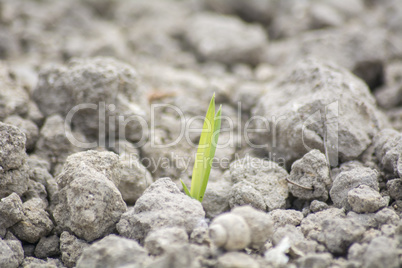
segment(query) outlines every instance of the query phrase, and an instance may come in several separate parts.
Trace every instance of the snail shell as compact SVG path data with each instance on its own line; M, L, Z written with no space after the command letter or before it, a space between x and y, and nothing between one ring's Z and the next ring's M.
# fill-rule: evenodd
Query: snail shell
M238 250L246 248L250 242L250 230L246 222L243 217L233 214L229 213L225 213L215 218L212 222L209 228L209 235L212 241L216 246L221 247L229 251L234 250Z

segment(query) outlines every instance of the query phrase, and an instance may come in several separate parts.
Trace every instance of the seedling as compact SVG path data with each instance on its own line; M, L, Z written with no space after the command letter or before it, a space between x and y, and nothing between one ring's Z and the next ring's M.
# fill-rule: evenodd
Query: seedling
M221 124L221 105L215 115L215 93L210 102L203 125L203 127L200 138L197 152L195 157L195 161L192 175L191 188L190 192L182 180L181 181L184 190L187 195L202 202L209 178L212 163L215 153L219 135Z

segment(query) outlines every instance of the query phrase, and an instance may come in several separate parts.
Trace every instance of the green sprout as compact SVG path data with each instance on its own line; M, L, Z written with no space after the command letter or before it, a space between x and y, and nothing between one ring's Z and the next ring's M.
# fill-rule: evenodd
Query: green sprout
M213 159L215 154L217 144L221 125L221 110L222 106L221 105L215 115L215 93L210 102L203 125L203 127L200 138L197 153L195 157L195 161L192 175L191 188L190 192L182 180L180 180L184 189L185 193L189 196L202 202L209 178L210 173Z

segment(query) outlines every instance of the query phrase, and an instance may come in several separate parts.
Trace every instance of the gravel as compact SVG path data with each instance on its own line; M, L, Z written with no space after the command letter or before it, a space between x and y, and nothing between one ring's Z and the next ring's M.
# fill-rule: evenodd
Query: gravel
M169 178L161 178L152 184L137 201L134 207L130 208L127 212L122 215L120 220L117 224L116 228L120 235L131 239L135 239L143 243L149 232L160 228L177 226L182 227L189 233L197 226L203 223L205 214L200 203L184 194L176 186Z
M86 151L69 156L60 175L56 178L59 189L57 200L52 211L53 216L58 227L58 232L67 231L71 231L80 238L90 242L114 231L121 216L127 209L121 195L116 186L120 182L121 168L121 164L117 155L111 152Z
M306 267L401 267L402 218L402 1L351 0L345 1L206 0L194 1L155 0L119 1L111 0L31 1L15 0L1 2L0 14L0 267L86 267L152 268L247 267L297 268ZM217 106L222 105L222 127L205 194L201 202L186 195L180 181L194 188L193 168L206 109L213 93Z

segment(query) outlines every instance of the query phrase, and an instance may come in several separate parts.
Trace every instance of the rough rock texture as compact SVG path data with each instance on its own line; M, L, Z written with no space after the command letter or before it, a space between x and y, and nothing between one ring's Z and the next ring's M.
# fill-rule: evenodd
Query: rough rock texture
M225 180L221 180L216 182L209 182L207 186L206 192L205 192L202 204L206 214L206 217L211 218L216 216L229 210L230 209L231 199L229 199L230 193L233 189L232 188L231 183Z
M349 170L341 172L334 180L333 185L330 191L330 195L332 200L337 207L342 207L349 208L348 201L348 192L353 189L361 185L365 185L370 187L374 190L378 192L379 188L378 183L378 172L372 169L364 167L356 167L356 168Z
M267 52L267 59L271 64L278 65L285 63L295 62L298 59L306 57L312 57L335 63L350 70L365 81L371 88L379 87L383 80L383 65L389 56L393 54L392 47L385 41L388 33L383 27L375 25L357 24L351 24L346 26L324 29L316 31L309 31L287 39L271 44ZM344 9L348 10L351 6L346 4ZM328 14L323 16L328 18ZM285 20L283 23L288 24ZM362 1L359 1L362 6ZM295 12L302 12L298 10ZM368 35L362 33L369 33Z
M267 206L264 199L262 195L256 188L253 184L247 181L241 181L235 184L230 190L229 197L229 205L231 209L237 206L250 205L255 208L261 210L266 211Z
M232 182L235 187L237 183L244 181L251 183L256 190L261 194L264 199L265 204L268 210L271 210L285 207L286 199L288 196L288 189L286 179L288 175L285 169L284 169L277 164L273 162L262 159L247 156L246 157L233 162L230 166L230 174ZM252 197L258 201L253 201L248 203L243 199L242 204L254 204L258 203L259 195ZM240 196L246 197L250 196L240 193ZM237 202L240 202L240 197L236 197ZM238 191L235 193L239 194Z
M381 236L381 237L374 238L368 246L363 258L364 258L364 263L363 267L367 268L382 267L388 267L393 268L399 267L399 260L397 247L395 241L389 238Z
M26 267L67 268L78 267L160 268L243 267L335 268L402 267L402 244L402 160L402 0L285 0L145 0L127 1L105 0L43 1L13 0L0 2L0 212L0 267ZM222 105L222 129L203 204L184 195L180 179L189 185L205 112L215 91L216 106ZM115 236L120 233L130 239Z
M60 240L58 236L55 235L47 237L43 237L41 238L36 246L34 253L37 258L44 258L49 257L56 256L60 254Z
M379 105L385 108L391 108L396 106L400 104L402 100L401 96L402 90L402 82L401 78L402 70L402 64L399 62L391 62L385 66L384 75L384 86L383 86L375 92L375 96Z
M61 259L65 266L70 268L76 266L76 263L81 255L84 249L90 245L84 241L77 238L66 231L61 234L60 239L60 245Z
M382 209L375 214L375 218L378 223L378 224L382 225L383 224L391 224L397 226L400 219L400 218L396 212L391 208L386 208Z
M114 235L109 235L85 249L82 254L77 263L77 268L98 267L112 268L130 264L131 265L138 265L137 267L142 265L148 260L148 254L146 250L139 245L136 241Z
M64 118L57 114L47 117L41 129L39 134L39 138L36 144L36 148L35 152L39 157L44 159L51 164L52 170L56 169L57 165L62 165L68 156L69 154L80 151L81 148L74 146L70 141L66 135L66 132L71 132L68 126L66 128L64 122Z
M17 114L18 115L23 115L27 113L28 103L29 97L26 91L22 87L18 85L12 77L9 69L6 64L2 63L0 66L0 85L2 89L0 93L0 101L1 105L0 110L0 120L4 120L8 116Z
M288 224L296 226L300 225L300 224L303 219L303 215L301 212L294 210L289 209L287 210L282 209L278 209L270 212L269 215L273 221L274 223L275 228L284 226Z
M360 186L349 191L347 195L348 202L352 209L354 211L358 213L370 213L375 212L380 209L388 205L388 200L382 197L377 191L366 185L360 185Z
M63 267L63 265L60 260L51 258L47 258L46 261L41 259L35 258L30 256L25 258L24 259L21 265L22 267L33 268L39 267L54 268L58 268Z
M22 263L24 256L23 250L21 244L21 242L17 240L2 240L0 237L0 266L2 267L17 268Z
M52 212L54 218L58 226L59 232L66 230L73 232L77 237L85 239L87 241L92 241L112 232L121 215L127 210L126 206L116 185L120 179L121 165L116 154L109 152L86 151L69 156L60 175L56 178L59 187L58 198L57 202Z
M332 181L330 177L329 168L325 155L318 150L311 150L299 160L295 161L292 166L289 178L290 181L296 183L297 185L290 183L288 184L289 190L292 194L292 195L301 199L305 199L309 200L314 199L325 201L328 199L328 192L332 184ZM300 187L301 186L312 189L310 190Z
M210 254L208 249L204 247L196 245L186 244L181 245L172 245L167 252L153 261L149 263L150 264L145 267L154 268L175 267L179 268L194 267L200 267L200 259L206 258Z
M40 198L46 203L53 201L55 193L58 191L57 184L56 180L53 177L49 172L50 166L48 162L42 159L31 156L28 160L29 172L28 191L22 196L26 199L35 198Z
M21 196L26 191L27 173L27 168L25 164L27 157L25 150L26 137L24 133L18 128L14 126L0 122L0 146L2 149L0 152L0 198L5 197L14 192Z
M266 145L267 150L274 152L285 159L288 165L302 156L311 149L318 149L324 153L324 146L327 148L331 165L337 165L338 157L342 162L357 158L368 146L371 142L372 137L376 134L385 122L375 107L375 101L364 83L346 70L334 65L310 59L300 61L272 83L265 94L260 99L252 115L257 116L263 116L267 120L255 120L256 124L255 128L260 130L253 139L253 144L261 146ZM324 145L324 137L327 143ZM271 124L271 128L266 127Z
M374 142L375 154L377 158L381 168L386 172L399 177L402 175L402 161L400 156L402 151L402 137L401 133L395 130L391 129L384 129L375 136Z
M48 213L43 206L43 202L39 198L34 198L27 201L22 205L23 209L24 215L21 221L11 227L11 230L15 236L24 241L31 243L36 243L40 238L49 234L52 230L54 226L52 221Z
M296 227L292 225L285 225L285 226L277 228L272 238L272 243L277 246L278 246L286 236L289 241L290 245L292 245L297 246L297 245L305 240L302 232L300 227Z
M323 242L331 253L340 254L346 253L348 248L354 241L358 241L362 236L365 230L363 226L351 220L339 218L335 218L331 219L327 219L323 221L322 226L323 231L322 236Z
M18 222L24 218L23 204L20 198L16 193L12 193L12 194L0 200L0 224L1 228L7 228L14 225L14 224Z
M390 197L394 199L395 200L402 200L402 179L394 179L387 182L387 187Z
M324 202L316 200L313 200L310 205L310 211L314 213L320 211L327 209L329 206Z
M344 210L336 208L331 208L315 213L310 214L302 220L301 225L301 229L303 233L306 238L311 239L318 240L321 233L323 229L322 230L322 225L324 221L328 218L335 218L345 216Z
M128 154L120 155L121 162L123 166L120 177L120 181L117 185L120 192L124 201L129 205L133 205L142 194L148 186L152 184L153 179L149 171L140 163L138 159L130 157Z
M26 140L26 146L25 146L27 151L32 151L34 148L39 136L39 130L36 124L33 122L27 119L21 118L22 117L15 115L13 115L8 117L4 120L4 124L5 123L16 126L17 127L25 134Z
M142 243L149 232L164 227L184 227L187 233L190 233L195 227L203 222L205 214L200 203L197 201L180 192L176 185L168 178L161 178L149 186L141 197L137 201L134 207L125 212L116 226L118 231L122 236L140 241Z
M152 255L161 255L166 251L174 244L185 244L188 240L188 236L185 229L176 227L170 227L166 228L161 228L156 230L149 233L145 239L144 244L145 249Z
M347 214L347 218L360 224L366 228L367 229L372 228L376 228L378 227L378 223L375 217L375 214L373 213L357 213L353 211L349 211Z
M227 64L232 64L238 62L248 63L253 65L258 63L264 47L267 43L267 38L262 28L257 25L248 25L239 19L231 17L219 16L212 14L205 13L193 17L190 21L185 36L186 40L195 51L198 57L202 60L215 61Z
M122 136L134 141L141 140L141 123L146 122L147 115L143 108L145 102L145 98L137 84L138 77L134 69L128 65L110 58L105 58L99 57L91 59L75 59L70 61L67 66L53 66L43 69L39 75L38 85L33 92L33 97L43 114L47 116L57 113L66 116L67 124L71 123L88 136L93 136L97 137L98 129L104 127L107 131L111 127L115 132L117 137ZM116 117L122 115L126 121L130 123L125 126L121 121L122 132L119 133L118 125L109 124L108 117ZM143 119L134 118L137 116ZM117 119L115 123L120 123Z

